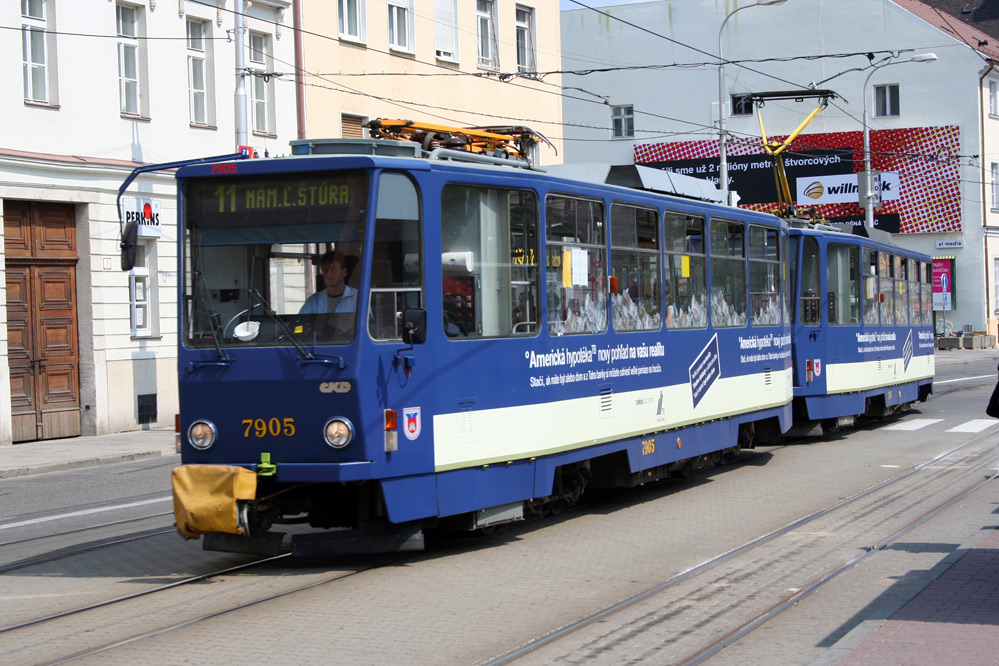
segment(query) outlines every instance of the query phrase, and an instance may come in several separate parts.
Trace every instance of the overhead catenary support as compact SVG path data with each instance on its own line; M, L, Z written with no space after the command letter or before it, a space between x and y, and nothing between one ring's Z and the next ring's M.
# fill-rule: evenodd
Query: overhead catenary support
M246 78L247 74L245 62L245 50L244 37L245 29L244 0L235 0L234 8L235 24L235 65L236 83L234 99L235 136L236 146L248 145Z

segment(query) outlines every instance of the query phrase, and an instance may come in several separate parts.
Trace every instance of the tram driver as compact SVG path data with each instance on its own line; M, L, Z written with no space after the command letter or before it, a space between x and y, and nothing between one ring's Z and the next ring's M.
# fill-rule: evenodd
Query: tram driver
M357 290L345 283L348 273L345 255L330 250L323 254L320 261L320 266L325 286L307 299L298 314L353 313L357 308Z

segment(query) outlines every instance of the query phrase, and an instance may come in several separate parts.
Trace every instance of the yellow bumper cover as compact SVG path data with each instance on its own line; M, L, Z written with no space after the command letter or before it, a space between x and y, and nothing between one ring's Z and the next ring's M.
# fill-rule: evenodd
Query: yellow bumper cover
M178 466L172 473L172 482L175 519L179 532L192 539L198 539L201 534L210 532L239 533L236 500L255 500L257 484L257 473L238 466L208 465L191 464Z

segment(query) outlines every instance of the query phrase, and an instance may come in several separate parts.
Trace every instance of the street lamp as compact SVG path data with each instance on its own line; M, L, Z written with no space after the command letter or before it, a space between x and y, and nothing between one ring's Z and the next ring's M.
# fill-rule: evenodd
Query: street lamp
M871 77L879 69L890 65L914 62L932 62L938 59L934 53L916 54L909 59L892 62L886 60L873 66L871 71L866 78L862 89L863 93L863 133L864 155L865 181L864 206L865 212L865 226L869 229L874 228L874 218L873 205L874 193L868 118L867 89Z
M727 142L725 127L725 121L726 109L725 98L723 46L722 38L725 25L734 14L744 9L759 6L770 6L782 4L788 0L759 0L755 3L738 7L726 15L720 26L718 36L718 57L719 61L718 72L719 106L719 154L720 158L719 169L719 187L723 196L724 205L730 205L730 195L728 185Z

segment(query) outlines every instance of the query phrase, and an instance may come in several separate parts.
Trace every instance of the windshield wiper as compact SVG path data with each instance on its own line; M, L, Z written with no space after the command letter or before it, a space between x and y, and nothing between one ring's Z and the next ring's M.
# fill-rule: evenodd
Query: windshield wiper
M276 322L283 332L296 348L299 352L303 363L335 364L338 368L343 369L347 367L346 361L342 356L331 355L329 359L325 358L319 358L311 351L305 348L297 339L285 321L275 312L259 290L253 289L248 289L249 293L255 296L263 306L264 311ZM336 359L335 363L330 359Z
M211 302L210 294L203 273L195 270L194 274L202 294L204 308L207 312L209 326L218 357L216 361L191 361L188 366L188 371L191 372L203 366L216 366L227 367L232 364L233 358L229 355L222 339L223 334L221 326L221 320L219 312L208 307Z

